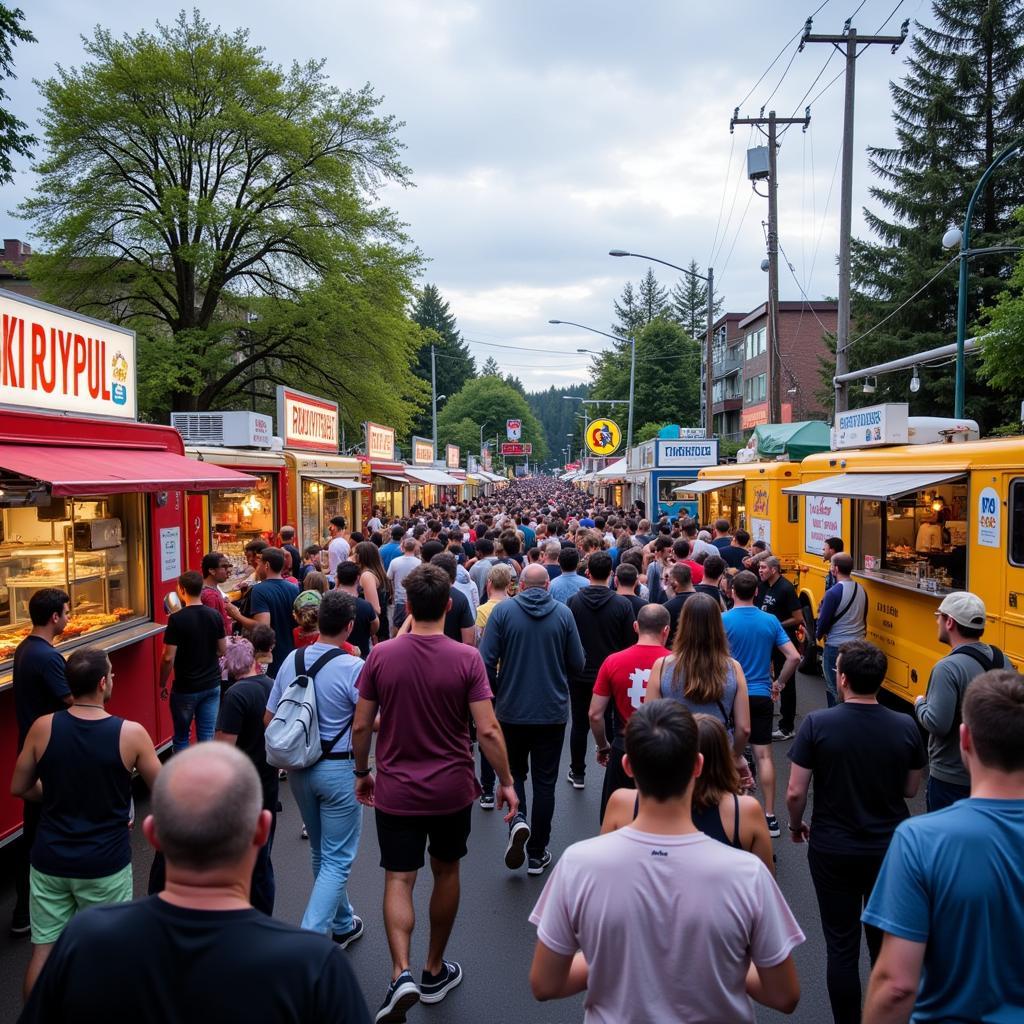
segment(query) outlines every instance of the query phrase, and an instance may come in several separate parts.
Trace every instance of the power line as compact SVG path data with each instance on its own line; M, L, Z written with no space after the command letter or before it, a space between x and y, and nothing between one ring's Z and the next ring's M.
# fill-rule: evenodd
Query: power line
M729 179L731 178L734 151L735 147L735 134L731 132L730 139L730 148L727 163L727 169L723 179L723 185L717 221L711 249L707 263L708 266L712 266L718 237L722 222L722 218Z
M899 1L882 24L876 29L875 34L879 34L882 30L891 20L905 1L906 0L899 0Z
M922 293L950 267L959 261L961 255L957 254L952 257L934 276L895 309L871 328L849 342L846 347L847 350L855 344L867 337L902 310Z

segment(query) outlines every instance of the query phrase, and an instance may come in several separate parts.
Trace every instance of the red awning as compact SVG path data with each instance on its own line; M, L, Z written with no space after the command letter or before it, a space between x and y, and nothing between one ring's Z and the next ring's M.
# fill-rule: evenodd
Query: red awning
M8 473L45 484L55 497L181 490L208 490L254 485L256 478L233 470L188 458L161 449L141 449L39 446L27 445L0 445L0 477Z

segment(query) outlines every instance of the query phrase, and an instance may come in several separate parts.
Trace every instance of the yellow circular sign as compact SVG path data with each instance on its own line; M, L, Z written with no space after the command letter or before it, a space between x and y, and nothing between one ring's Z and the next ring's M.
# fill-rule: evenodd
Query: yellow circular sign
M622 439L621 428L611 419L599 418L590 422L586 427L585 442L588 449L596 455L605 456L614 453L618 448Z

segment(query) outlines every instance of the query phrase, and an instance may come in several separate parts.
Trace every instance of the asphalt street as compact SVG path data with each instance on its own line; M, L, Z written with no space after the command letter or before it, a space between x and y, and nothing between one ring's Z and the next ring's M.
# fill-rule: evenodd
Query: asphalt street
M527 979L536 933L527 920L545 880L505 869L502 858L507 833L499 814L475 809L469 855L463 862L461 907L447 955L462 964L466 979L442 1004L415 1007L409 1014L410 1024L433 1021L437 1024L523 1024L558 1024L582 1020L582 997L543 1005L533 1001ZM823 1024L831 1019L825 988L825 955L817 909L806 861L806 846L796 846L788 839L783 799L788 770L785 741L774 746L783 837L774 841L777 855L777 880L808 939L795 953L802 990L800 1005L790 1018L758 1007L758 1022L785 1020ZM346 951L373 1015L390 977L390 960L381 919L383 877L371 812L364 810L364 830L350 885L350 895L357 913L365 920L365 936ZM298 924L312 883L307 842L300 839L300 818L286 782L281 788L284 811L279 817L273 858L277 879L277 917ZM16 1021L20 1006L20 987L31 948L27 939L12 940L7 932L13 900L9 850L0 854L0 1022ZM556 859L570 843L597 832L601 768L589 767L586 790L576 792L564 780L568 759L567 743L559 783L551 848ZM426 947L429 872L421 878L416 894L418 922L413 941L413 971L419 973ZM798 709L801 714L825 705L821 678L799 676ZM152 855L138 829L134 835L136 892L143 895ZM923 797L912 800L912 813L923 812ZM146 812L146 801L140 801L139 814ZM865 954L862 974L868 974Z

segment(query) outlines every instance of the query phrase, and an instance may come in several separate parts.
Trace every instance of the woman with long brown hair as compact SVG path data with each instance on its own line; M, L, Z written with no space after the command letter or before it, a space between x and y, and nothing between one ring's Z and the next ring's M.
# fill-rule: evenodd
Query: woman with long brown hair
M374 609L377 614L379 625L377 637L378 641L389 639L389 619L387 614L389 591L388 578L377 546L370 541L361 541L354 546L351 557L360 569L360 574L358 582L364 598Z
M751 852L760 858L774 876L773 849L761 804L753 797L740 795L740 777L730 747L728 734L720 719L700 713L695 717L698 726L699 750L704 759L701 770L694 783L691 811L692 822L700 832L724 844ZM607 833L630 824L637 814L638 800L635 790L622 788L615 791L609 800L600 832Z
M730 734L738 768L745 763L743 753L750 735L750 710L745 678L740 664L730 656L719 604L705 594L694 594L684 604L675 636L671 656L659 659L653 666L645 697L647 701L664 697L675 699L686 706L694 714L707 714L719 719Z

